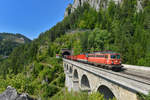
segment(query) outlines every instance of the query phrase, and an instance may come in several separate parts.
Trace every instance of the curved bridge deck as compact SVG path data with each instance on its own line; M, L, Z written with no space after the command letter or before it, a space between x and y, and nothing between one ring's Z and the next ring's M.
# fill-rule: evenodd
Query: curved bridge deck
M135 92L136 93L142 93L147 95L150 91L150 73L145 73L145 72L127 69L127 70L120 72L116 72L109 70L104 69L91 65L78 62L65 59L63 59L64 63L67 63L73 65L71 66L76 66L78 68L94 75L102 78L109 81L110 82L114 83L112 84L117 84L119 86L123 87L127 89Z

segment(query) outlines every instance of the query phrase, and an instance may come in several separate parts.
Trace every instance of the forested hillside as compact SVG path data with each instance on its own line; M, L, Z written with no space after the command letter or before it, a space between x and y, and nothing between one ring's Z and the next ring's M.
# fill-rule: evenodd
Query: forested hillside
M0 56L9 56L9 55L13 50L14 48L26 43L30 43L31 41L31 40L24 36L20 34L5 33L0 33Z
M9 84L16 88L20 92L26 92L35 97L38 98L48 99L61 91L64 86L64 77L62 65L62 60L55 58L56 54L61 54L61 49L64 48L74 49L75 54L78 54L82 52L89 52L105 50L110 50L121 53L122 57L124 63L139 65L150 66L150 61L149 63L150 57L150 1L146 0L143 1L143 11L137 12L136 7L136 0L125 0L121 5L117 5L113 2L109 2L108 9L101 8L98 12L87 4L77 9L73 13L68 16L64 18L64 20L60 22L48 31L44 32L40 35L38 39L33 40L30 44L26 44L19 47L14 50L9 57L9 58L0 63L0 74L1 76L0 81L0 85L1 93ZM79 32L72 34L64 34L70 30L76 30L74 29L89 30L85 32Z

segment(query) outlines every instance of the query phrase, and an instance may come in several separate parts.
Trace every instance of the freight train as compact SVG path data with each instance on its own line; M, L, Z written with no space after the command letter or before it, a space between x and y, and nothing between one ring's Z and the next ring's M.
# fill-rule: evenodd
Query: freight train
M121 60L120 54L119 53L111 52L96 52L92 53L87 53L76 55L69 55L63 56L67 59L72 60L84 63L95 65L95 66L107 69L115 70L116 71L120 71L122 68L123 67L121 63L122 63Z

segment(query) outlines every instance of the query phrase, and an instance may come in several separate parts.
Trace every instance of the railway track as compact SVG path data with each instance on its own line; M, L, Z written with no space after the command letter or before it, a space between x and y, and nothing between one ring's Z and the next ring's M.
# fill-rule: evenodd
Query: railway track
M145 76L141 74L146 74L144 73L135 71L131 71L131 69L129 70L127 69L120 72L116 72L111 70L109 70L102 68L92 65L79 62L75 61L74 62L82 64L92 68L106 72L112 74L125 78L139 82L145 84L150 85L150 75L149 74Z
M150 81L150 75L148 73L146 76L142 75L146 73L139 73L132 71L125 71L121 72L121 73L133 76L138 77L143 79L148 80Z
M122 71L123 72L115 72L111 70L108 70L94 66L92 66L93 68L104 71L108 73L109 73L119 76L132 80L142 83L149 85L150 85L150 78L145 77L138 75L126 72ZM87 63L86 66L89 66ZM90 64L90 66L91 66L91 65Z

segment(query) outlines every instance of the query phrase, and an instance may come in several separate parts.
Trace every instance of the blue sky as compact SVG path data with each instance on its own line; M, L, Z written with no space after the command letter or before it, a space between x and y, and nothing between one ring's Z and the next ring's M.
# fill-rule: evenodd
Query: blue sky
M41 32L43 32L49 29L57 23L63 19L65 10L69 3L73 3L73 0L0 0L0 32L19 33L20 33L26 36L31 39L37 38Z

